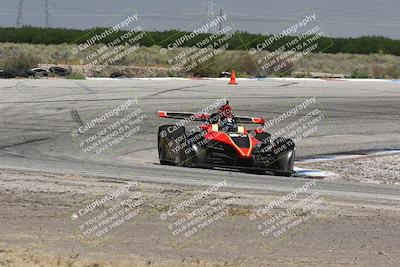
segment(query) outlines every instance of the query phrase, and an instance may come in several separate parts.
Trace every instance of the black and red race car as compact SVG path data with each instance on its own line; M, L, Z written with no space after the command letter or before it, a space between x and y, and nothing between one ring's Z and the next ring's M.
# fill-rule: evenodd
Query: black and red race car
M178 119L181 121L173 125L163 125L159 127L158 134L158 152L161 165L172 165L179 166L209 168L218 167L240 169L240 170L258 173L274 173L275 175L288 176L292 176L295 156L295 145L292 140L281 137L271 140L271 135L264 130L265 119L239 116L234 116L228 101L214 114L187 113L159 111L159 117L164 118ZM192 121L203 122L198 127L189 130L182 126ZM256 128L251 130L246 128L243 124L253 124L260 125Z

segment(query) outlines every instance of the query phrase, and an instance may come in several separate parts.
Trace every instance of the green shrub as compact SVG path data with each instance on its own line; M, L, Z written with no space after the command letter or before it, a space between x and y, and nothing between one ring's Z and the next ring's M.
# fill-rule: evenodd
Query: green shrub
M4 60L0 61L0 67L4 69L29 69L37 67L37 66L40 62L40 58L39 58L34 55L22 52L20 52L10 56L6 57Z
M400 77L400 64L394 64L390 66L386 69L386 74L387 78L395 79L399 79Z
M86 78L83 74L79 73L72 73L64 78L68 79L81 80L85 80Z
M305 72L296 72L292 73L292 76L295 78L310 78L310 73L303 71Z
M348 76L348 78L361 79L365 78L369 78L368 72L364 70L356 69Z
M384 67L380 66L373 66L372 70L373 78L380 79L386 78L385 77L385 73L386 71Z

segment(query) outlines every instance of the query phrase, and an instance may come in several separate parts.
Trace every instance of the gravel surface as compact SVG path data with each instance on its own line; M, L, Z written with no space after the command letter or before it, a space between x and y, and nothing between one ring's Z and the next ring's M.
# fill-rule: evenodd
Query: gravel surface
M161 215L202 192L206 187L152 184L141 182L130 192L142 192L144 199L137 216L121 224L98 240L84 236L79 230L80 225L71 214L125 186L129 182L101 177L20 171L0 169L0 225L6 227L0 227L0 266L21 267L29 266L46 267L62 266L69 267L148 266L346 266L398 266L400 255L398 247L400 236L400 201L396 200L331 197L320 191L313 191L279 203L288 194L224 188L201 199L163 220ZM198 209L229 192L231 196L223 199L227 205L221 208L227 213L190 236L174 235L170 227ZM264 215L250 219L251 215L273 201L277 204ZM262 231L267 231L268 220L272 220L279 230L287 228L287 232L272 232L263 236ZM84 221L108 209L112 203L105 203L92 211ZM317 202L303 202L307 198L318 193ZM290 208L295 208L288 214Z
M400 185L400 155L391 155L389 156L385 156L365 157L359 158L317 162L313 163L301 164L301 166L306 166L307 168L318 169L335 173L338 175L329 179L337 179L349 181L368 183L391 184Z

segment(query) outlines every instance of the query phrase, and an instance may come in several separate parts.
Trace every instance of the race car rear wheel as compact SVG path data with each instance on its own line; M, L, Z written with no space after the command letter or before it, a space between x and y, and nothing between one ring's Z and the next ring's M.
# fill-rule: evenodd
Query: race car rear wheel
M162 165L167 165L182 166L185 162L186 159L184 151L185 143L186 142L185 129L184 127L177 128L175 129L176 126L172 125L165 125L159 127L158 134L158 151L160 163ZM167 129L174 129L176 130L170 131Z

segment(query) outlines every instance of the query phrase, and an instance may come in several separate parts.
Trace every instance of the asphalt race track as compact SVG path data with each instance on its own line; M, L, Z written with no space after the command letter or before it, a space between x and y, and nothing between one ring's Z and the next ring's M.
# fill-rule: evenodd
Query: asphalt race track
M270 130L276 131L318 107L325 117L319 122L317 131L297 144L297 158L302 159L326 154L375 149L400 149L400 84L393 82L361 81L273 79L261 80L240 80L238 86L228 86L226 80L180 80L159 79L141 80L124 80L0 80L0 168L95 175L112 179L129 179L136 176L140 181L202 185L225 179L230 187L282 191L288 191L304 184L306 179L294 177L288 178L243 173L235 171L181 168L159 165L156 151L157 127L163 123L175 122L157 118L157 110L198 112L221 98L229 99L236 114L247 116L260 116L268 119L279 116L314 96L317 102ZM97 116L104 114L129 100L137 98L137 104L146 116L137 132L117 145L100 154L84 152L78 143L122 118L122 115L115 116L92 128L90 132L76 138L71 133ZM343 196L400 199L400 189L396 186L325 181L318 180L315 189L322 193Z

